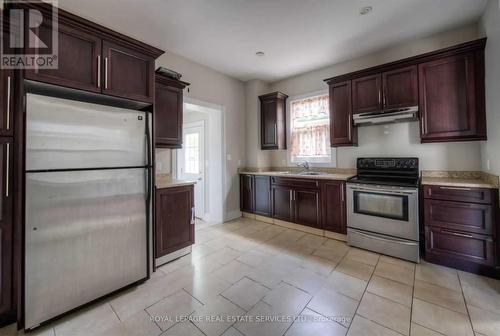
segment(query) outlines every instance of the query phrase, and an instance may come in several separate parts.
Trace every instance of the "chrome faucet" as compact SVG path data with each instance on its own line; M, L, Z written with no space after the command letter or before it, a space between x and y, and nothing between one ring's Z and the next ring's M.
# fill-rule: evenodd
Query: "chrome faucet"
M310 165L308 161L305 161L302 163L297 164L298 167L302 167L307 171L309 171L310 167Z

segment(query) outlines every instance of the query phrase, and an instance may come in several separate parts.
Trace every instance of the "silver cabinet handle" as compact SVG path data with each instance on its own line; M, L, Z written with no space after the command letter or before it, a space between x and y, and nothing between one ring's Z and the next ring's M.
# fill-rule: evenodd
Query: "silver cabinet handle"
M7 106L6 125L6 130L10 130L10 114L11 96L11 76L8 76L7 79Z
M191 225L194 225L195 223L195 207L193 206L191 210Z
M383 238L373 235L366 234L361 232L357 230L352 230L354 233L368 238L377 240L385 242L400 244L412 246L418 246L418 243L407 242L399 240L393 240L385 238Z
M470 191L471 189L472 188L462 187L450 187L440 186L440 189L447 190L459 190Z
M440 230L444 233L446 233L455 236L467 238L473 238L473 236L469 234L459 233L452 231L447 230L445 229Z
M5 197L9 197L9 193L10 185L9 187L10 181L10 143L7 143L6 146L6 155L5 182Z
M105 89L108 89L108 57L105 57Z
M97 87L100 88L101 86L101 55L98 55L97 58Z

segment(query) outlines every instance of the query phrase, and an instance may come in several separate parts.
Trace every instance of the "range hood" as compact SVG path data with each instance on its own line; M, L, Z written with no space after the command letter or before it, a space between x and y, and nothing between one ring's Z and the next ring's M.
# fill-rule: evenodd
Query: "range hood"
M373 112L362 113L353 115L353 121L355 126L363 126L383 124L418 120L418 106L413 106L411 107Z

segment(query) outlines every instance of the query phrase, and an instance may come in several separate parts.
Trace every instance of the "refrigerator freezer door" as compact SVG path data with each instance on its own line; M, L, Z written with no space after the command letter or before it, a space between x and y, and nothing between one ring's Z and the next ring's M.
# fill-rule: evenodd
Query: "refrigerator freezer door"
M147 277L147 253L146 176L148 169L115 169L104 170L39 173L28 173L26 183L26 223L25 316L26 328L30 328L38 324L127 285Z
M27 94L27 112L26 167L28 171L37 170L87 168L128 167L147 166L146 135L146 112L118 108L51 97L32 94Z

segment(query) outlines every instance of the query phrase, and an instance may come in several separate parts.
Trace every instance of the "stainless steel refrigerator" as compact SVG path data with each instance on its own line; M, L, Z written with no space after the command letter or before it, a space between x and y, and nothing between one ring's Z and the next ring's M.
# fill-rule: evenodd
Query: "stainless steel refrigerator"
M148 247L151 200L150 120L149 113L32 94L26 94L26 183L25 230L25 328L33 328L43 322L148 276Z

